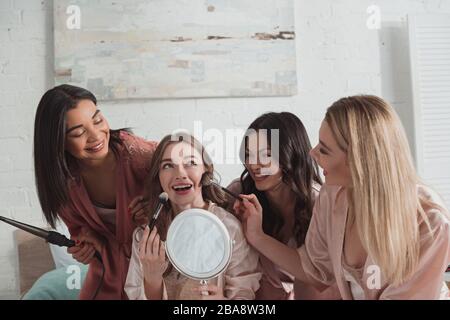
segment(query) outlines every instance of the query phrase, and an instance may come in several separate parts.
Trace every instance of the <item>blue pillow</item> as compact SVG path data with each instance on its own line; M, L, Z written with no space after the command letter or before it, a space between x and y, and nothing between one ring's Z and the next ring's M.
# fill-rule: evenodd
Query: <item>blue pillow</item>
M88 269L88 265L73 265L66 267L59 268L48 272L41 276L33 285L30 289L22 298L24 300L77 300Z

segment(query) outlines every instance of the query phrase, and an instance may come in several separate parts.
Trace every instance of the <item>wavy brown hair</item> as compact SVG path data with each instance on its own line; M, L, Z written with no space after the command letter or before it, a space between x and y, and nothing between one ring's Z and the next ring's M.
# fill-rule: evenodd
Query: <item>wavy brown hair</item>
M253 121L250 125L247 132L257 132L260 130L266 130L267 134L267 146L271 147L271 138L272 130L278 130L279 140L279 146L278 159L275 159L280 165L282 172L282 181L289 186L296 196L294 213L295 217L294 234L298 246L303 245L311 218L314 203L312 192L313 183L322 184L318 171L318 167L314 160L310 157L309 153L311 146L305 127L299 118L293 114L288 112L275 113L271 112L262 115ZM281 241L282 235L279 233L284 223L282 216L270 205L269 201L264 192L257 190L254 181L246 168L241 175L240 181L243 193L247 194L254 193L258 198L263 209L263 228L264 232ZM245 152L248 148L248 139L244 138L241 145L241 149L240 153L242 162L245 164Z

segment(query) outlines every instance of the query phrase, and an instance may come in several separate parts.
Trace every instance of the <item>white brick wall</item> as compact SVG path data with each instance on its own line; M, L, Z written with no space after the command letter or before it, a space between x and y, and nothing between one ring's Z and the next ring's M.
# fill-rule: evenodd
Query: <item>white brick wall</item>
M316 0L296 0L296 24L299 88L299 93L296 97L273 98L197 99L140 101L100 104L112 127L134 127L136 133L151 139L157 139L177 128L193 129L193 120L203 120L203 129L216 128L224 133L226 129L237 127L245 128L254 118L267 111L287 110L295 113L303 120L313 142L317 141L317 131L327 106L341 96L362 93L381 94L398 107L411 134L409 74L407 59L406 15L417 13L450 13L450 0ZM52 87L53 45L52 17L53 0L0 0L0 214L26 222L44 225L35 191L32 164L32 137L35 108L43 92ZM15 272L17 265L11 227L0 223L0 299L17 298L18 285ZM381 8L382 27L379 31L366 28L367 7L373 3ZM239 174L241 169L238 165L219 165L218 169L226 183Z

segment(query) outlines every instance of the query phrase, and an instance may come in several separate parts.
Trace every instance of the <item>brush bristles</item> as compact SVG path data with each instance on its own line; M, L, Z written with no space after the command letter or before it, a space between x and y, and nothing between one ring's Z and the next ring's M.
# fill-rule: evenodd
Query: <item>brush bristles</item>
M159 196L159 202L163 204L165 204L168 200L168 194L166 192L162 192Z

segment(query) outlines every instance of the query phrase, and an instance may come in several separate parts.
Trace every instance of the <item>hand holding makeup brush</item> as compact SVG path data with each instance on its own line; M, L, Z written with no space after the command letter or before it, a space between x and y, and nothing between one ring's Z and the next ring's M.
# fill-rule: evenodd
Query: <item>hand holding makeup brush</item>
M241 201L235 201L233 208L236 214L241 221L247 241L251 244L256 247L256 243L263 237L264 233L262 225L263 215L263 210L260 203L258 199L255 194L245 195L241 194L240 196L245 200Z

